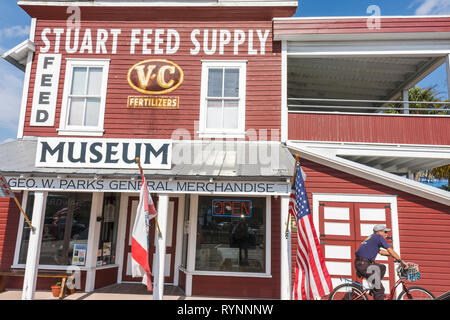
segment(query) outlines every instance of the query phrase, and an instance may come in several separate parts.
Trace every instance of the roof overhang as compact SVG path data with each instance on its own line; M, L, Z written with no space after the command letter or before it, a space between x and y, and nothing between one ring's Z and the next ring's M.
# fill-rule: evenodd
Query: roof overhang
M25 71L29 51L30 52L35 52L36 48L36 44L30 40L25 40L20 44L4 53L1 57L22 71Z
M145 174L154 177L173 179L194 179L201 180L208 179L231 180L266 181L281 181L285 182L292 177L295 161L287 147L280 142L210 141L190 141L179 140L172 142L172 162L171 169L144 169ZM106 177L136 177L139 172L136 165L136 170L127 168L115 168L71 167L69 163L63 167L36 167L35 163L38 139L25 139L23 140L13 140L0 144L0 169L5 175L50 176L89 177L99 176ZM130 141L139 141L139 139L130 139Z
M365 164L356 162L345 158L341 155L348 153L355 153L358 149L360 157L370 153L376 154L377 148L380 155L378 158L382 158L382 153L392 152L396 146L368 146L368 150L361 149L361 145L356 145L334 144L318 143L313 143L294 141L288 141L286 146L295 153L299 153L302 158L363 178L392 188L416 195L423 198L447 205L450 205L450 192L449 192L402 177ZM436 150L435 156L444 163L450 163L449 151L450 147L443 147L442 151ZM413 161L413 154L411 149L407 151L408 146L399 146L398 153L404 152L409 152L410 160ZM422 151L415 150L416 154L424 156L427 150L423 149ZM397 157L399 160L403 161L408 157ZM371 157L373 161L377 161L377 155ZM447 159L441 159L446 153Z
M299 2L292 0L186 0L137 0L132 0L128 1L120 0L51 0L46 1L40 0L18 0L18 6L36 5L53 6L89 6L112 7L119 7L123 6L136 7L166 7L170 6L179 7L214 7L225 6L248 7L297 7Z

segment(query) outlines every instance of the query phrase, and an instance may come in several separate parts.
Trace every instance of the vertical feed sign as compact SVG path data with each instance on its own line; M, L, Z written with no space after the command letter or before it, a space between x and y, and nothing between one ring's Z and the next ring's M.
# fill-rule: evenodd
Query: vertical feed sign
M31 116L30 125L33 126L53 126L54 124L56 106L58 89L61 64L61 54L40 54L38 60L35 83Z

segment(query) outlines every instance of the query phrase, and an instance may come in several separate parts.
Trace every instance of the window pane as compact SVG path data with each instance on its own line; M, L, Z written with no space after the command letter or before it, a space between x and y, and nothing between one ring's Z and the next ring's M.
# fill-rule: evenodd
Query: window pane
M265 198L199 197L198 212L198 229L196 259L196 270L213 271L244 272L265 272Z
M206 127L206 128L211 129L215 129L222 128L222 100L209 100L207 106Z
M47 199L45 211L44 224L40 257L39 264L52 265L85 265L86 254L92 197L91 193L49 193ZM23 235L22 242L22 247L19 260L19 263L26 263L26 252L28 248L26 234Z
M100 98L87 98L86 110L85 123L86 126L97 126L98 124L99 115L100 103Z
M69 101L69 110L68 125L79 125L77 126L83 125L83 116L84 110L85 98L70 98Z
M85 67L74 67L73 70L72 84L71 91L71 95L85 95L86 86L86 82L87 68Z
M210 97L222 97L223 76L223 69L209 69L208 80L208 91L207 96Z
M23 226L22 239L20 247L19 256L19 264L24 264L26 263L27 253L29 243L30 233L31 231L29 226L25 220L24 219ZM27 216L30 221L32 220L32 216L34 203L34 192L29 192L28 195L27 203L25 212Z
M238 107L239 101L235 100L231 101L224 101L224 107L223 118L224 116L223 124L224 128L229 129L237 129L238 127L239 114L238 113L239 108Z
M117 241L117 233L119 212L120 202L120 193L105 193L104 197L103 208L102 224L101 229L98 249L97 254L97 265L100 266L100 265L113 264L115 263L115 253Z
M90 68L89 70L88 85L88 92L87 94L91 96L99 96L101 95L102 77L102 68Z
M226 69L225 72L224 94L224 97L238 97L239 95L239 69Z

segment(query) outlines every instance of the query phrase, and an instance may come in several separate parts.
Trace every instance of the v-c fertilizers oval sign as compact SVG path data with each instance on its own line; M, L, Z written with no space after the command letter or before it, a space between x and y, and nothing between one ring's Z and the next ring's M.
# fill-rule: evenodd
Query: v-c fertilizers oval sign
M184 72L177 64L169 60L161 59L151 59L149 60L141 61L129 69L127 79L130 86L134 89L142 93L152 95L160 95L168 93L178 88L182 83L184 79Z

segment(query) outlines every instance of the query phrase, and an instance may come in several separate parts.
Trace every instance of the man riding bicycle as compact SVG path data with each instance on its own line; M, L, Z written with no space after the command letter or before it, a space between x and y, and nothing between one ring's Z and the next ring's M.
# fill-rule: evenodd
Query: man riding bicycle
M373 234L364 240L355 254L355 267L358 275L367 278L373 286L373 296L375 300L384 300L385 296L384 288L380 280L384 277L386 271L386 267L384 264L380 264L373 262L378 254L385 256L391 256L402 264L403 268L406 266L399 256L386 241L386 237L391 230L384 225L378 224L373 227Z

